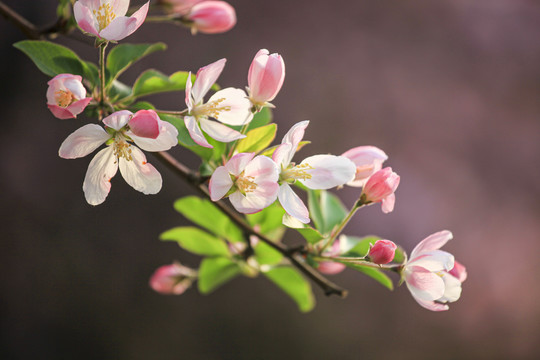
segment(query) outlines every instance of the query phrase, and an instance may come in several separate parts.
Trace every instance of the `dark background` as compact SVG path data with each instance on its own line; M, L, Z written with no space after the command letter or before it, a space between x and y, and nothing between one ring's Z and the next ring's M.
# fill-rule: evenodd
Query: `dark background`
M161 232L185 222L172 208L172 200L194 192L149 155L164 177L164 189L156 196L145 196L133 190L117 175L107 202L95 208L86 204L81 187L90 158L67 161L56 156L62 140L90 119L58 121L46 108L47 77L10 44L25 38L19 30L0 18L1 61L0 92L2 128L0 135L2 205L0 267L1 359L381 359L523 359L539 357L540 318L538 264L540 245L540 3L530 0L452 0L264 1L230 0L238 15L238 25L227 34L191 36L187 30L169 25L145 24L124 42L167 42L170 50L150 56L121 77L128 84L143 70L152 66L166 73L196 69L225 56L229 61L219 81L224 86L244 87L250 60L261 47L284 55L288 73L282 91L275 100L279 139L297 121L312 120L305 137L313 142L298 157L321 153L339 154L358 145L375 145L385 150L390 157L388 164L401 175L395 212L384 216L377 205L362 211L345 231L353 235L376 234L401 244L409 251L425 236L443 229L451 229L455 238L445 248L466 265L470 276L464 284L462 298L445 313L432 313L418 306L403 285L392 292L352 270L332 278L351 291L347 299L327 298L316 287L317 307L309 314L300 314L293 302L263 278L235 280L206 297L192 289L178 297L161 296L150 290L146 282L155 268L176 259L196 268L199 259L157 239ZM5 1L40 27L54 22L56 1ZM183 110L183 92L148 99L163 108ZM84 59L97 61L97 50L61 36L58 41L75 49ZM194 167L197 158L179 148L173 154ZM338 194L350 205L359 192L347 188Z

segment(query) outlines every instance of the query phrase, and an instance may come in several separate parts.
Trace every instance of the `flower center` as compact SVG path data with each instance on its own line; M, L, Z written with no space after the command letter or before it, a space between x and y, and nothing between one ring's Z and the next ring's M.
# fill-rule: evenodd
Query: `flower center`
M123 158L129 161L133 160L131 155L132 151L131 146L130 144L123 140L115 140L114 144L113 145L113 149L114 155L118 158Z
M292 180L298 180L296 179L304 180L311 179L313 175L308 172L314 169L312 166L307 163L303 163L296 166L293 164L286 169L282 171L281 175L281 179L285 181Z
M257 185L254 181L254 177L250 176L244 176L242 173L236 180L235 184L238 190L244 195L248 193L252 192L256 189Z
M220 112L231 111L231 106L220 106L220 102L221 103L227 99L222 98L213 101L197 107L196 107L195 111L195 115L206 115L218 119Z
M64 108L70 105L74 102L76 101L76 99L73 93L68 90L59 90L55 92L55 100L58 105L59 106Z
M107 27L110 23L116 16L116 15L113 10L111 4L107 3L105 4L101 4L98 10L93 10L94 17L95 17L98 23L100 30L99 28L100 31Z

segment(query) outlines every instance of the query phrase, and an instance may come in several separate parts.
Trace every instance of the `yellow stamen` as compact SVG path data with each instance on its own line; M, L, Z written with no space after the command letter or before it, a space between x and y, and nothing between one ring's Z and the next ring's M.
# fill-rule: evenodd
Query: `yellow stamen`
M296 166L293 165L281 172L281 178L286 181L289 180L294 180L299 179L304 180L311 179L312 175L308 171L315 169L307 163Z
M218 119L219 116L221 112L230 111L231 111L231 107L229 106L219 106L220 103L226 100L225 98L221 98L213 101L195 108L195 115L204 115L212 117Z
M244 195L246 195L246 193L252 192L256 189L257 185L254 181L254 177L250 176L245 176L244 177L243 172L236 180L235 184L238 190Z
M55 92L55 100L58 105L59 106L64 108L70 105L77 100L74 95L73 93L68 90L59 90Z
M93 14L96 18L99 26L99 31L100 31L107 27L110 23L116 16L116 15L113 11L111 4L107 3L108 4L101 4L98 10L93 10Z
M132 152L131 145L128 143L122 140L116 140L114 143L113 147L114 155L118 158L122 158L122 157L128 161L134 160L133 159L131 154Z

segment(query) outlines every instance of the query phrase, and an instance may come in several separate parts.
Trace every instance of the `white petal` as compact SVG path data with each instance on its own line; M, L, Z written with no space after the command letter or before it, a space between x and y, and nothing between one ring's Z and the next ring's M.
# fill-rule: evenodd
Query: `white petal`
M232 88L227 88L217 92L208 100L208 104L213 102L217 102L216 107L227 110L222 110L216 115L208 115L217 119L221 122L230 125L244 125L250 122L253 118L253 114L251 111L252 105L246 94L242 89Z
M294 217L303 223L310 223L309 212L302 200L298 197L287 183L285 183L280 186L278 196L280 202L282 206L288 214Z
M255 182L257 183L265 181L273 182L277 182L279 178L279 174L277 166L273 160L266 156L261 155L256 157L251 161L247 165L244 170L245 176L249 176L253 177Z
M103 119L103 123L109 127L110 127L118 131L119 130L123 128L129 121L133 115L133 113L127 110L123 110L115 112Z
M311 178L305 180L301 179L300 180L305 186L311 189L329 189L347 183L353 179L356 171L356 167L352 161L342 156L326 155L317 155L306 158L298 167L309 165L313 170L306 170L311 176Z
M116 16L123 16L127 13L129 6L129 0L113 0L108 2L112 3L111 4L112 9Z
M199 126L195 117L191 116L185 116L184 119L185 124L188 131L192 139L199 145L209 148L213 148L213 146L209 144L201 130Z
M295 153L296 149L292 147L292 144L285 143L278 146L272 155L273 160L279 167L283 168L287 168Z
M119 167L122 175L126 182L136 190L146 194L155 194L159 192L162 186L162 179L160 174L151 164L147 163L145 155L141 150L134 146L130 146L131 152L132 160L127 160L122 157L119 160Z
M240 175L244 170L248 164L254 157L255 153L240 153L233 156L225 165L226 168L229 173L235 176Z
M286 134L282 140L282 144L284 143L288 143L292 144L295 151L297 147L300 142L303 138L305 131L305 130L309 124L309 120L305 120L300 122L299 122L292 127L291 128Z
M453 236L451 232L447 230L442 231L438 232L431 235L426 238L419 243L417 245L413 250L411 254L411 259L412 259L423 252L428 251L437 250L444 246L448 241L452 239Z
M421 267L415 266L409 267L408 265L405 274L405 280L408 288L413 296L414 297L426 301L431 301L440 299L443 296L445 287L443 279L435 273Z
M415 257L411 257L411 258L408 264L416 266L420 266L431 271L447 271L451 270L454 266L454 256L447 252L439 250L434 250L427 252L423 252Z
M73 7L74 16L79 27L84 31L93 35L98 36L98 30L99 26L97 23L95 18L92 13L92 9L89 8L85 2L81 1L77 1Z
M137 19L131 17L121 16L115 18L103 29L99 33L99 37L111 41L119 41L123 39L132 33L137 29Z
M247 136L218 122L206 119L201 118L199 122L201 129L211 137L216 140L222 142L231 142L236 140L241 139Z
M445 291L443 297L438 301L447 302L455 302L460 298L462 290L461 283L458 279L451 275L447 273L443 273L442 278L445 284Z
M445 311L449 309L449 307L447 304L443 304L432 301L425 301L413 296L414 299L423 307L429 310L434 311Z
M194 104L193 103L191 94L192 92L191 72L189 72L188 77L186 82L185 93L185 102L189 112L191 112L192 109Z
M226 59L221 59L217 61L204 67L199 69L191 92L193 101L195 105L199 104L215 82L221 73L226 63Z
M102 127L96 124L87 124L74 132L67 137L61 145L59 152L59 156L66 159L72 159L86 156L97 148L111 138L111 135L106 132Z
M83 189L87 202L91 205L98 205L105 201L111 187L110 181L117 171L118 167L118 160L114 154L113 147L109 146L96 154L90 163L83 183Z
M242 213L249 214L255 213L269 206L276 200L279 186L276 182L264 182L262 183L258 183L256 189L252 192L247 193L245 197L238 191L230 195L229 198L236 210Z
M171 124L165 121L158 121L159 129L159 136L155 139L140 137L133 135L130 131L129 135L133 140L137 146L146 151L154 152L159 151L164 151L168 150L174 146L178 145L178 132L176 128Z
M233 186L233 182L229 173L225 166L220 166L215 170L210 179L209 186L209 190L212 201L217 201L224 197L231 188Z

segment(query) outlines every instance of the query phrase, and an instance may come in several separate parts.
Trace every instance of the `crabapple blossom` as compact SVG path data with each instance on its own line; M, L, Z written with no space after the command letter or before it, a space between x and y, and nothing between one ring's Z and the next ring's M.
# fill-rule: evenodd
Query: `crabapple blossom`
M285 76L285 65L281 56L276 53L269 55L269 51L265 49L261 49L255 56L249 69L248 78L248 87L249 97L254 106L260 109L264 106L272 106L269 102L273 100L281 89Z
M395 200L395 192L400 182L400 178L389 166L371 175L362 189L361 199L365 204L372 203L381 202L382 206L381 207L384 214L393 211Z
M341 155L350 159L356 166L356 171L355 178L350 182L346 184L355 187L360 187L364 186L370 176L382 169L383 162L387 160L388 156L379 148L372 146L361 146L350 149Z
M370 248L368 253L366 259L376 264L386 264L392 261L394 258L397 247L395 243L389 240L377 240Z
M235 155L223 166L218 167L211 176L209 187L210 196L212 201L217 201L224 197L228 196L232 204L237 211L247 214L255 213L269 206L276 200L279 188L277 181L279 176L276 164L269 158L265 156L258 156L254 157L256 153L240 153Z
M460 264L457 267L453 255L439 249L447 242L452 239L452 232L445 230L429 236L423 240L413 249L410 259L404 266L402 270L402 279L406 282L407 286L413 297L420 305L427 309L434 311L442 311L450 309L446 303L457 301L462 293L461 283L466 279L466 274L465 267Z
M149 281L150 287L155 291L162 294L170 294L179 295L185 292L192 284L197 275L196 271L180 264L181 263L173 263L173 264L161 266L154 272Z
M210 97L207 103L204 103L204 97L221 73L226 63L226 59L221 59L200 69L197 73L196 79L192 87L190 72L186 84L186 92L185 101L189 112L184 118L185 125L191 137L197 144L209 148L214 148L208 142L204 136L203 131L208 134L212 138L221 142L229 142L246 137L243 134L221 123L232 125L244 125L250 122L253 117L251 110L251 104L243 90L234 88L227 88L219 91ZM219 120L218 122L209 119L209 117Z
M209 34L222 33L232 29L236 23L236 14L235 10L231 5L224 1L202 1L192 6L188 14L184 16L191 27L192 34L196 34L198 32Z
M78 75L66 74L58 74L47 83L49 86L46 94L47 100L47 106L54 116L60 119L67 119L74 118L83 111L92 99L92 97L86 97L86 90L82 83L82 77Z
M99 38L109 41L119 41L130 35L140 27L146 18L149 7L149 1L138 10L130 16L125 16L129 7L129 0L79 0L75 2L73 9L75 18L78 25L83 31Z
M88 124L80 128L67 137L59 149L59 156L68 159L73 159L86 156L105 143L107 147L96 154L90 163L83 184L83 189L87 202L92 205L98 205L105 201L111 187L111 179L116 173L118 169L127 183L135 189L145 194L155 194L160 191L162 183L161 175L151 164L147 163L145 155L138 147L146 151L165 151L176 145L178 132L174 126L159 119L158 115L152 110L140 110L134 116L130 111L122 110L114 113L103 119L106 129L96 124Z
M288 214L294 217L303 223L309 223L309 211L301 199L295 194L290 185L298 180L305 186L310 189L329 189L346 183L352 180L354 177L356 169L353 162L346 158L341 156L327 155L315 155L307 158L297 165L291 161L310 121L306 120L294 125L287 133L284 137L281 143L274 152L272 157L278 166L280 174L280 187L278 197L281 204Z

